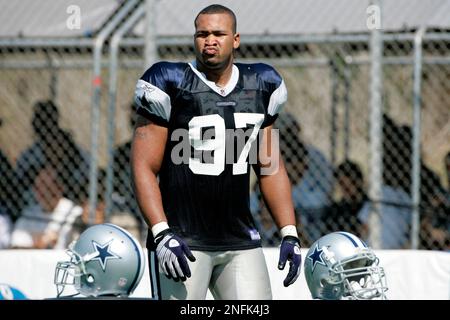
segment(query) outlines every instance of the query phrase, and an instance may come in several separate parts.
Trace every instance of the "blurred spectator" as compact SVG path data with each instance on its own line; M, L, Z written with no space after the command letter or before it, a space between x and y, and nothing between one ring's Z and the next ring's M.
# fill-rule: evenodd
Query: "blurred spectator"
M6 157L0 149L0 249L4 249L9 247L10 240L12 228L12 220L11 218L17 215L15 207L13 201L15 188L14 187L14 170Z
M77 239L81 233L91 226L97 224L101 224L105 222L105 200L104 202L105 186L106 173L103 168L99 168L97 172L97 199L95 211L92 217L90 216L89 209L89 198L87 194L86 194L84 199L82 199L82 212L75 221L74 226L71 233L71 237L72 241ZM94 219L91 222L90 219Z
M447 191L450 192L450 150L446 155L444 159L444 163L446 176L447 180Z
M412 197L411 193L412 187L412 128L406 125L399 126L385 114L383 131L384 135L383 146L383 174L384 184L403 194L399 198L405 199L400 203L395 200L396 196L383 200L386 206L390 204L402 208L402 214L391 214L390 221L383 211L381 217L385 216L383 230L384 237L397 238L397 246L406 247L410 236L410 229L412 209ZM420 166L420 197L419 210L421 222L420 238L421 248L430 249L442 249L447 250L449 246L449 197L441 183L439 176L421 161ZM390 237L386 233L391 233Z
M338 231L346 231L361 237L364 233L362 228L362 224L358 217L358 213L362 208L364 204L368 199L364 187L364 179L362 171L359 165L349 160L345 160L335 169L335 176L341 199L331 205L325 217L328 229L326 233Z
M290 173L292 185L292 194L295 210L300 217L302 230L305 237L312 243L322 235L325 229L324 220L324 213L331 203L331 195L333 187L333 167L322 152L312 145L304 142L300 139L301 133L301 128L299 123L293 115L289 113L281 113L277 125L280 130L281 141L285 140L287 148L292 140L294 149L299 145L303 145L303 150L298 154L290 154L295 158L294 163L298 163L299 165L288 170ZM286 151L286 162L288 162L289 153ZM283 143L279 145L283 148Z
M12 230L12 222L19 216L20 206L17 195L21 193L18 189L17 178L14 169L6 156L1 149L0 152L0 249L4 249L9 247ZM0 127L3 122L0 117Z
M20 214L22 203L19 195L22 193L19 187L18 179L13 167L5 154L0 149L0 216L5 217L4 220L8 220L9 222L13 222L17 219ZM0 119L0 127L2 123L2 119Z
M381 233L381 249L404 249L408 248L410 235L411 207L411 199L408 193L400 188L382 184L381 191L380 215ZM372 209L373 202L367 200L358 215L358 217L362 223L364 230L370 230L369 219ZM368 241L369 246L373 245Z
M383 155L382 159L383 163L383 180L386 185L393 186L397 186L409 193L411 188L412 154L412 132L411 127L405 125L400 126L391 118L386 113L383 117L383 140L382 144L383 148Z
M113 189L112 200L113 204L112 213L116 218L120 216L123 221L128 220L129 223L133 222L132 224L138 223L137 227L142 231L148 229L144 222L140 213L131 183L130 150L131 152L131 139L116 147L113 153ZM131 128L134 128L135 122L136 107L134 103L130 105L129 116L129 124ZM133 217L126 217L131 214Z
M0 249L5 249L9 248L11 239L12 225L12 223L8 215L4 214L0 211Z
M27 190L41 169L49 165L53 166L62 182L64 196L73 201L79 202L82 195L86 192L88 180L89 166L89 157L82 149L77 146L70 133L60 127L59 122L59 112L57 107L52 100L46 101L39 101L34 104L33 109L32 127L35 139L34 143L19 156L16 167L18 178L25 190L23 194L23 198L26 204L35 204L36 200L33 196L32 190Z
M410 128L405 126L400 127L388 116L384 114L383 135L383 182L381 187L380 212L379 212L381 227L381 249L400 249L409 247L411 216L412 218L412 201L409 193L411 189L410 185L411 177L412 134ZM372 201L367 201L361 210L357 215L363 224L363 228L370 233L369 217L373 210Z
M82 232L92 225L109 222L119 226L125 229L138 239L142 240L141 237L141 230L139 229L139 225L136 218L128 213L116 212L112 212L111 216L107 217L105 215L105 209L106 205L104 196L106 189L106 170L99 167L97 181L97 199L96 208L93 217L90 217L89 208L89 198L87 197L83 200L82 213L76 220L70 237L72 240L76 240ZM93 218L93 222L89 220Z
M424 249L439 250L450 250L450 190L446 190L442 184L438 175L422 164L421 173L421 204L420 208L421 216L421 244ZM448 170L448 154L444 159L444 164Z
M78 206L72 201L64 197L63 193L64 187L63 182L54 167L48 165L40 170L34 179L32 188L37 204L27 206L24 210L20 218L16 221L12 235L11 243L11 247L16 248L24 248L47 249L53 248L60 249L66 248L71 239L69 237L73 224L76 219L82 212L82 208Z

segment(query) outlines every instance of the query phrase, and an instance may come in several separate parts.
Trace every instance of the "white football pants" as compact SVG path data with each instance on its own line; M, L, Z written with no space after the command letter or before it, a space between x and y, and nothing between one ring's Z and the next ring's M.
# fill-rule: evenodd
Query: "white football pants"
M211 293L215 299L226 300L272 300L270 280L262 248L244 250L211 252L207 251L199 251L191 250L196 259L195 263L187 260L191 271L191 277L184 282L180 281L176 282L172 279L168 279L158 268L155 252L149 250L149 266L151 286L153 298L157 299L204 300L207 295L207 290L210 289Z

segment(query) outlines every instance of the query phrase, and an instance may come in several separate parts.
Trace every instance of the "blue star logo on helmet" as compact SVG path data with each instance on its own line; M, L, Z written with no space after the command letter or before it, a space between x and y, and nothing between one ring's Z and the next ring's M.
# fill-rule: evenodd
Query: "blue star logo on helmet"
M106 265L108 260L113 259L120 259L121 257L111 251L110 250L110 245L113 240L111 240L105 244L101 245L98 243L94 241L92 241L93 246L95 250L94 255L96 252L96 255L90 260L99 260L100 263L103 271L107 270L106 269Z
M325 262L323 260L322 255L323 251L320 247L320 250L317 243L316 246L311 254L307 256L307 259L310 259L312 264L312 272L314 272L314 269L317 263L319 263L325 266L326 266Z

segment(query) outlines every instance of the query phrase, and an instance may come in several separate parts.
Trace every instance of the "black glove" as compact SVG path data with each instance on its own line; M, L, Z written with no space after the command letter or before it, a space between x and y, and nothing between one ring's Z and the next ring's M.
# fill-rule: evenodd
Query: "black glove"
M160 267L168 278L172 278L176 281L185 281L186 277L190 277L191 274L189 266L185 256L192 262L196 260L185 242L171 231L171 229L166 229L158 234L155 238L155 242L157 246L156 251Z
M278 266L278 269L283 270L288 259L290 263L289 271L283 283L285 287L286 287L294 283L300 274L302 258L301 259L300 245L300 241L297 237L288 235L283 238L280 248L280 254Z

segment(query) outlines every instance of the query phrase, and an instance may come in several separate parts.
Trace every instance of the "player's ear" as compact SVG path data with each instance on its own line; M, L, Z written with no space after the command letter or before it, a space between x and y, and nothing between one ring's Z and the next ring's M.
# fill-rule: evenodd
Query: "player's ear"
M233 48L236 49L239 47L240 43L240 34L238 33L237 32L234 36Z

